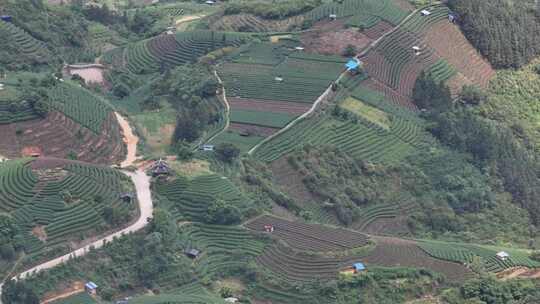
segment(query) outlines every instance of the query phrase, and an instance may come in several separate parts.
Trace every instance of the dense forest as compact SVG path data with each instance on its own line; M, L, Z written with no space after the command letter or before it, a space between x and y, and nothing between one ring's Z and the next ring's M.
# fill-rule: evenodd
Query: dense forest
M464 33L472 44L497 68L517 68L527 63L540 53L540 13L535 5L534 1L481 0L472 1L466 0L451 0L447 3L458 15Z

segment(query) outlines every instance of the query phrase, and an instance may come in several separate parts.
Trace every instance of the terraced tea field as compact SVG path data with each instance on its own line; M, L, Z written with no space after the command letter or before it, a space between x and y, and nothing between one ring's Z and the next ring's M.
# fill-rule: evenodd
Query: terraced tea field
M300 115L310 109L311 105L339 76L342 71L345 60L339 57L293 52L283 44L274 44L254 43L243 50L229 62L219 67L218 72L225 85L227 97L230 101L231 111L230 119L234 126L214 140L213 143L230 142L241 147L242 151L247 151L264 138L276 132Z
M445 243L433 241L421 241L418 244L426 253L435 258L448 261L465 264L470 264L475 257L479 258L487 271L494 272L499 272L510 268L522 266L532 268L536 268L540 267L540 262L531 260L526 252L516 251L505 249L500 249L467 244L449 243ZM503 261L495 256L500 251L506 251L511 255L508 259Z
M222 176L213 174L195 177L194 179L190 180L183 176L179 176L175 179L170 181L157 181L154 187L158 194L167 200L173 214L177 220L203 221L207 213L207 207L217 199L220 199L234 205L242 211L246 209L249 204L249 199L242 194L231 181Z
M129 72L136 74L142 74L160 71L165 67L172 67L190 62L194 62L200 57L214 50L228 46L237 46L249 40L249 36L240 34L209 31L195 31L193 32L181 32L177 34L166 35L162 35L135 44L128 47L124 50L125 66Z
M306 224L298 222L293 222L268 215L264 215L253 220L244 225L248 228L256 231L265 232L264 225L271 225L276 229L270 235L284 241L291 247L298 250L316 252L339 251L347 250L361 247L366 245L368 240L367 236L363 234L339 228L330 228L325 226L312 224Z
M326 116L315 116L303 120L293 127L261 145L253 154L258 158L267 162L273 161L293 151L302 145L309 144L317 146L326 145L334 145L355 158L372 161L381 161L388 162L397 161L415 150L414 146L421 141L421 137L417 137L416 129L407 127L407 123L395 126L393 130L387 131L381 128L373 128L361 122L342 121Z
M21 55L27 57L29 60L40 63L47 63L43 60L45 60L51 56L51 53L43 42L38 40L31 36L23 30L9 22L5 22L0 20L0 35L4 41L3 43L9 44L14 47L19 51Z
M196 267L200 276L209 278L209 279L228 270L246 266L248 262L252 260L257 256L261 254L266 246L264 241L256 236L248 230L241 227L233 226L226 226L194 224L183 227L186 248L196 248L202 251L202 256L196 260Z
M132 187L127 177L119 172L109 168L50 158L41 158L37 160L22 159L0 163L0 211L11 214L24 234L24 246L26 254L33 254L62 244L67 240L79 234L91 234L104 225L103 211L106 206L113 206L132 214L135 204L127 204L120 199L120 193L132 191Z

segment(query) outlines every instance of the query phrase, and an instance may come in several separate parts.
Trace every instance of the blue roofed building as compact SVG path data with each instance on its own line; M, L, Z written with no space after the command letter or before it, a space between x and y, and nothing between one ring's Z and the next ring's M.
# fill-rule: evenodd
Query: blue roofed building
M365 270L366 268L364 264L362 263L357 263L353 264L353 266L354 269L356 273L357 271L357 273Z
M95 295L97 292L98 285L91 281L85 284L85 288L86 292L87 292L92 295Z
M362 62L359 60L355 58L351 58L345 65L347 71L350 72L354 73L358 72L362 65Z

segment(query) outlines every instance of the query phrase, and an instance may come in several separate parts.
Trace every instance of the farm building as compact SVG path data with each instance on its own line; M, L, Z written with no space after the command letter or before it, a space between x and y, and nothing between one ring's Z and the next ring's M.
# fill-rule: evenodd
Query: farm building
M4 84L1 84L0 82L0 91L3 90L4 90Z
M205 4L210 5L214 5L215 3L215 1L211 0L207 0L209 1L205 1Z
M295 46L295 50L299 51L303 51L304 49L304 47L297 46L296 48Z
M510 256L507 252L503 251L501 251L497 253L496 256L499 260L503 261L507 260Z
M240 300L238 298L232 297L227 297L229 298L225 298L224 301L227 303L236 303Z
M421 11L421 15L423 16L427 16L431 15L431 12L425 9Z
M337 19L337 15L335 14L330 14L329 17L329 19L333 21Z
M362 62L359 60L355 58L351 58L345 65L346 69L349 72L354 73L358 72L362 65Z
M91 295L95 295L97 292L98 285L91 281L85 284L85 291Z
M203 151L214 151L214 147L215 149L214 145L206 144L204 145L203 145L199 148Z
M35 146L29 146L23 148L21 153L23 157L29 157L36 158L41 156L42 155L42 151L39 147Z
M273 225L264 225L264 229L266 232L270 232L268 233L274 232L275 229Z
M339 272L342 274L349 275L357 274L362 272L366 270L366 268L364 264L360 262L358 262L351 265L351 266Z
M12 16L6 15L1 15L0 18L0 20L7 22L11 22L12 20Z
M131 203L133 200L135 196L133 193L131 193L125 192L127 193L122 193L120 194L120 198L123 202L127 203Z
M152 176L157 177L155 176L159 176L168 175L170 172L170 168L168 164L162 159L160 159L154 163L151 168Z
M196 249L192 249L194 248L187 250L185 252L186 256L188 256L190 258L195 259L200 255L200 251Z

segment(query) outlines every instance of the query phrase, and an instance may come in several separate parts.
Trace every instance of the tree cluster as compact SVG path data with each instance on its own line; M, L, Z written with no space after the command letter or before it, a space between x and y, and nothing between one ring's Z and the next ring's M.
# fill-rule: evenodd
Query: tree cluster
M540 21L538 8L534 6L534 1L481 0L449 0L448 5L458 14L462 30L472 44L497 68L517 68L527 63L532 59L540 54Z
M216 93L220 86L216 79L208 70L203 67L192 65L177 66L177 68L164 74L161 80L157 82L153 85L153 89L156 95L164 96L170 104L174 106L177 111L177 121L173 137L173 144L180 141L193 142L199 137L207 126L217 121L220 117L219 108L219 104L215 99Z

